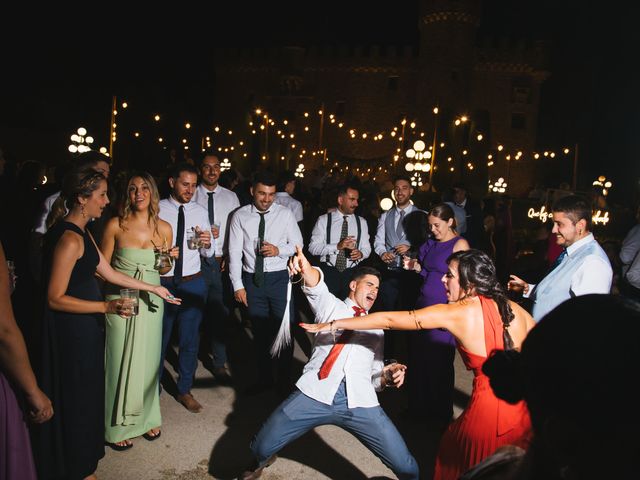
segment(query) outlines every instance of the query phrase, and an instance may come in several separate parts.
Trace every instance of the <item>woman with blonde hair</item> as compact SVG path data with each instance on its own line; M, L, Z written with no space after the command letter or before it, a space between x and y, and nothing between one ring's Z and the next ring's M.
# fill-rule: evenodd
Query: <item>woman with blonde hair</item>
M141 435L151 442L160 436L161 417L159 404L158 365L161 350L163 303L144 292L140 293L138 312L127 319L113 313L106 316L105 440L114 450L124 450L133 446L131 439ZM102 253L117 271L155 285L160 285L160 273L166 273L171 267L168 255L173 237L172 226L158 217L159 207L159 195L157 186L152 176L147 173L134 173L127 181L118 217L114 217L107 223L101 246ZM107 291L107 299L119 297L118 289L109 284Z

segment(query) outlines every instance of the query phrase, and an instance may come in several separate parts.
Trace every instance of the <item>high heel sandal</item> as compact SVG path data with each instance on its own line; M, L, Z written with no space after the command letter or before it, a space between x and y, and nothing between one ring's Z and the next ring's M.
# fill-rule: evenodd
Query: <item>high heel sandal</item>
M161 435L161 430L158 430L158 431L155 435L151 433L151 429L150 431L143 434L142 436L148 441L154 441L158 439Z

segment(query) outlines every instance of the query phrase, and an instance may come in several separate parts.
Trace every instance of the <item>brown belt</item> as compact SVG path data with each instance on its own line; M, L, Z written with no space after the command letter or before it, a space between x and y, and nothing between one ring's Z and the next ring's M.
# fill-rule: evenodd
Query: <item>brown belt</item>
M184 282L189 281L198 277L202 275L202 272L197 272L197 273L190 275L183 276L181 277L181 281ZM174 276L166 276L164 277L161 278L172 280L174 279Z
M215 258L218 263L222 263L222 262L224 258L223 256L216 256Z

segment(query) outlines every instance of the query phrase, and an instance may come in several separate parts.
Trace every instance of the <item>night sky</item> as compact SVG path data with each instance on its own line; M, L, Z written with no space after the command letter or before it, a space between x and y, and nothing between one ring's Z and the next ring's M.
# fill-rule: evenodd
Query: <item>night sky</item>
M418 42L418 1L412 0L397 2L274 2L258 7L249 3L221 8L216 1L213 10L148 11L143 15L121 10L84 16L81 9L69 10L62 22L49 22L53 12L4 12L1 38L0 145L11 162L28 158L54 163L66 157L67 137L80 125L86 126L100 144L107 143L111 97L115 94L148 111L158 111L196 123L211 120L214 51L215 46L247 45L390 44L405 45ZM551 76L543 86L539 135L539 148L580 144L581 183L593 175L605 174L626 193L636 191L640 174L639 137L640 76L636 60L640 39L637 7L622 9L617 2L539 1L484 1L484 18L478 36L529 40L540 39L551 41Z

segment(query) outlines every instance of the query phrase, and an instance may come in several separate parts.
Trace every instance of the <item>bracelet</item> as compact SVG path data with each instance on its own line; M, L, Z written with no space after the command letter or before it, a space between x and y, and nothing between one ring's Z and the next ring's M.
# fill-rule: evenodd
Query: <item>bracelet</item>
M291 276L291 283L293 284L297 284L303 281L304 278L302 274L299 274L299 278L296 280L295 281L293 280L298 274Z
M333 342L335 345L336 341L336 330L334 326L335 322L335 320L333 320L329 322L330 328L330 333L332 334L333 338Z
M409 313L412 317L416 326L417 331L418 330L421 330L421 326L417 319L415 312L415 310L410 310Z

